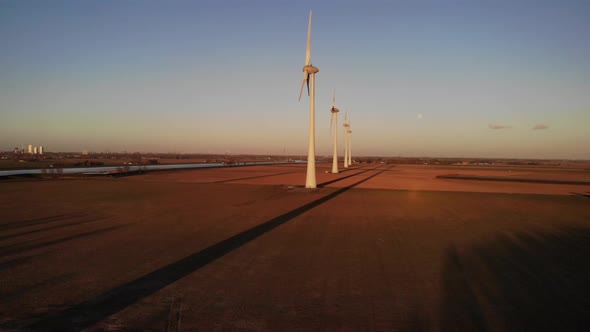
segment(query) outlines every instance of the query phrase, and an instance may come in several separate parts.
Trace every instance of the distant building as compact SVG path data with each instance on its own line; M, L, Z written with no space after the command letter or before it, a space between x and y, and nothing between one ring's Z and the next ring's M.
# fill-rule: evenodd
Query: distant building
M33 152L32 146L30 143L27 147L27 153L32 154Z
M35 147L33 147L33 154L37 154L38 153L38 149L35 145Z
M43 155L44 149L44 147L43 146L39 146L39 154L42 155Z
M83 150L82 153L82 155L86 155L84 156L88 155L88 151L87 150Z

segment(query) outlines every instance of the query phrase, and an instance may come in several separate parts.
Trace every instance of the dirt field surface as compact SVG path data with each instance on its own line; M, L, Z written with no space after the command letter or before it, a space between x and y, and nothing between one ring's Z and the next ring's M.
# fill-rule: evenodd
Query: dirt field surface
M331 165L318 165L318 190L303 189L305 169L302 165L261 166L151 173L123 178L31 180L8 180L0 183L0 330L100 331L135 330L154 331L237 330L260 331L508 331L561 331L584 330L590 325L590 197L589 187L537 184L434 179L440 174L506 175L507 170L379 165L361 165L336 175L325 173ZM535 178L560 171L512 169L520 177L534 171ZM588 172L563 173L583 181Z
M331 164L319 164L317 170L317 181L319 186L339 188L345 187L366 176L370 170L384 171L378 176L360 184L356 188L388 189L428 191L450 191L549 194L558 195L586 194L590 193L590 185L566 185L556 184L474 181L443 179L436 179L438 175L459 174L477 176L496 176L538 179L584 181L590 181L590 170L519 167L508 168L504 167L457 167L369 164L356 165L352 168L342 169L340 174L325 173L331 169ZM204 183L226 183L237 184L301 186L305 181L305 165L285 165L245 167L162 172L126 178L131 181L177 182Z

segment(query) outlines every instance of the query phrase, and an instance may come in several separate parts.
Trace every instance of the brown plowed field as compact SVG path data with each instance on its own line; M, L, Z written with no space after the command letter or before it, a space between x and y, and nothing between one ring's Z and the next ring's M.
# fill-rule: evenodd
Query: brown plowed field
M397 166L381 164L356 166L337 175L325 173L331 165L318 165L318 190L303 190L305 167L301 165L264 166L161 172L115 179L6 180L0 183L0 330L126 330L171 331L251 330L258 331L321 330L433 331L514 330L546 331L581 330L590 326L590 264L590 187L578 186L434 179L442 174L506 175L507 170L433 167ZM514 169L510 173L538 178L557 171ZM564 170L562 175L585 181L589 172Z

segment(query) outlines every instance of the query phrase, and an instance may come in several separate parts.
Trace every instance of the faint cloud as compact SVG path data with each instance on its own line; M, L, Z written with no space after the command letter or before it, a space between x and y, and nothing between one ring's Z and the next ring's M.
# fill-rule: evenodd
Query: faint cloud
M498 129L506 129L511 128L511 126L503 125L494 124L490 124L487 126L491 129L497 130Z
M542 130L550 128L546 125L542 124L537 124L539 125L536 125L531 129L536 130Z

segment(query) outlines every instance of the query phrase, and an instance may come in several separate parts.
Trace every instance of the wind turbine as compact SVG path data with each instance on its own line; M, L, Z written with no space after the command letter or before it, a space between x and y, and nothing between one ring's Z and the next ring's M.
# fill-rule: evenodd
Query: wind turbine
M343 124L345 136L345 147L344 164L344 168L348 168L349 164L348 147L348 137L349 123L347 119L347 117L348 109L345 114L344 124Z
M334 174L339 173L338 167L337 146L337 134L338 130L337 128L338 122L337 118L339 110L335 107L335 90L334 90L332 103L331 114L330 131L332 134L332 127L336 128L334 131L334 137L333 158L332 173Z
M348 159L349 157L348 164L350 166L352 166L351 151L351 136L352 132L350 124L350 120L349 122L349 126L347 131L348 137Z
M306 188L317 188L315 169L315 113L314 115L315 107L315 74L320 71L318 68L313 66L310 64L311 44L311 34L312 12L310 9L307 40L306 57L305 65L303 68L304 75L300 91L299 100L300 102L304 86L307 84L308 95L310 96L310 121L309 136L308 159L307 163Z

